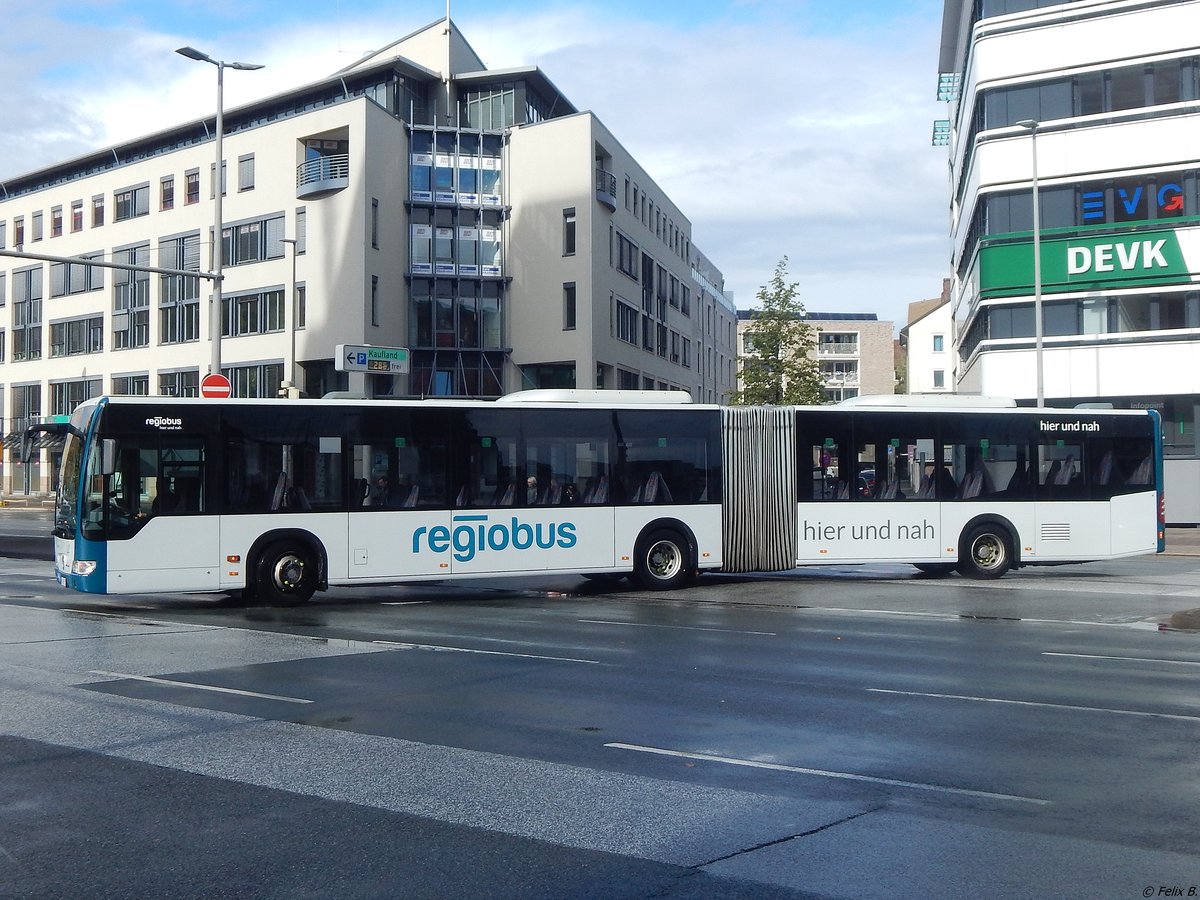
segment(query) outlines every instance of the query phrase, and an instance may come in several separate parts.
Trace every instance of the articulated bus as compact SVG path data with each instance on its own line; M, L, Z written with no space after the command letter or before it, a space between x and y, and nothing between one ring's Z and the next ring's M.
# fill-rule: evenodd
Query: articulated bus
M1105 559L1163 550L1161 428L1154 411L872 406L738 408L693 404L683 392L526 391L496 400L213 400L107 396L81 403L65 426L66 436L54 525L56 576L64 587L93 593L237 592L275 606L301 603L327 587L566 572L599 579L630 577L647 590L674 589L704 571L779 571L805 565L888 561L912 564L929 573L991 578L1018 566Z

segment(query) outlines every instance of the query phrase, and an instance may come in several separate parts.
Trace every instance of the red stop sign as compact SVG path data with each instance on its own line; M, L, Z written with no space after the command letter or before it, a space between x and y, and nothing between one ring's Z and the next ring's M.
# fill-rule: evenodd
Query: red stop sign
M200 385L201 396L207 398L228 398L231 394L231 385L229 379L221 373L210 373L203 378Z

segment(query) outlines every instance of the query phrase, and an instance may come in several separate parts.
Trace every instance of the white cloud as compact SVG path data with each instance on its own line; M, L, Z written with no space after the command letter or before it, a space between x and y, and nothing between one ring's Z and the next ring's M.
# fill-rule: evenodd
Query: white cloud
M928 0L924 21L903 20L856 30L805 32L795 18L780 14L755 26L751 6L721 24L665 25L581 6L541 13L507 9L494 17L457 14L454 21L490 68L537 64L577 107L595 112L692 221L694 242L726 273L726 283L744 309L784 254L810 310L875 311L902 324L907 303L937 294L948 265L945 153L928 146L931 123L943 110L934 100L939 3ZM54 21L34 8L16 11L0 36L0 79L14 88L0 94L0 116L7 138L0 150L0 180L155 130L211 115L216 98L213 68L178 57L175 48L193 41L187 36L125 26L102 31ZM375 14L356 15L345 4L333 33L325 23L279 22L269 31L247 27L199 49L267 65L261 72L226 72L226 109L323 77L429 21L390 19L386 31Z

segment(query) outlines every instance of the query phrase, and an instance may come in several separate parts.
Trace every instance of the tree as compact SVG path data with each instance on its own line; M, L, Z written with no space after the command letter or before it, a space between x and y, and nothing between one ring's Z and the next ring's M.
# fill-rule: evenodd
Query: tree
M819 404L823 402L822 384L819 363L815 356L816 330L805 320L805 307L798 297L798 284L786 280L787 256L776 265L773 277L756 295L761 307L754 311L745 333L748 345L740 359L740 388L735 398L735 403L751 405L765 404L784 405Z

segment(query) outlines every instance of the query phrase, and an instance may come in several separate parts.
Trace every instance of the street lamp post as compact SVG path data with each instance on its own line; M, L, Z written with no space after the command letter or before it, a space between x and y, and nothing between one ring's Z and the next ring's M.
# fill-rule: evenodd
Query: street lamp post
M290 341L290 353L288 365L288 380L283 386L287 398L294 398L299 396L297 384L297 353L296 349L297 309L297 289L296 258L298 246L298 238L282 238L281 242L291 246L291 278L289 298L285 311L285 328L289 331Z
M1034 305L1035 327L1036 403L1038 408L1044 407L1043 332L1042 301L1042 282L1040 240L1040 212L1038 170L1037 135L1040 123L1035 119L1018 120L1017 125L1030 131L1032 156L1033 249L1034 265Z
M262 64L257 64L217 60L204 53L189 46L176 49L177 53L190 59L213 64L217 69L217 100L215 132L214 205L214 229L212 253L213 291L212 309L210 317L211 349L210 373L221 374L222 299L223 231L223 212L222 207L224 183L223 154L223 72L226 67L248 71L264 68Z

